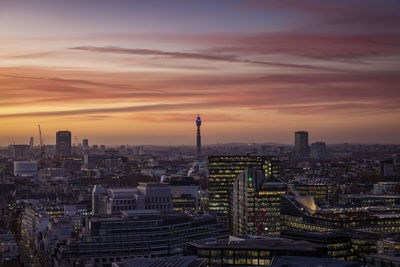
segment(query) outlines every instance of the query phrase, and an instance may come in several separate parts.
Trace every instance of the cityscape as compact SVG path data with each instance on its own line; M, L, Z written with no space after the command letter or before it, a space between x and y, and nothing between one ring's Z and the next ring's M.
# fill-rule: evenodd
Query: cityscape
M160 1L124 0L56 1L0 0L0 32L0 217L0 267L144 267L149 266L172 267L263 266L286 267L400 267L400 5L398 1L358 0L278 0Z

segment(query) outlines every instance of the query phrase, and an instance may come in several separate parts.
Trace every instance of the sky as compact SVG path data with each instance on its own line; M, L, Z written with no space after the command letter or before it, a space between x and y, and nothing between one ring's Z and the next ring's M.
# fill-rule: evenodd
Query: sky
M308 130L311 142L399 143L400 131L400 1L394 0L201 0L67 0L0 0L0 145L4 146L13 143L28 143L30 135L38 139L38 125L40 123L46 144L54 144L56 130L70 130L79 142L88 137L90 144L129 144L194 145L196 130L195 121L198 113L204 122L201 127L203 144L238 142L272 142L293 144L295 130Z

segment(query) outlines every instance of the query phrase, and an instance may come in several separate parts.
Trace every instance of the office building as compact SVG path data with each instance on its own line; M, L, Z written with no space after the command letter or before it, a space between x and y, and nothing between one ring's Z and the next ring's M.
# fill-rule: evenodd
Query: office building
M310 154L311 158L318 159L322 159L326 157L326 144L323 142L316 142L311 144L311 150Z
M141 210L145 209L145 196L139 192L137 188L109 188L107 192L107 214L119 215L121 210L134 210L138 209Z
M216 241L212 242L208 241L201 241L189 242L185 248L185 254L197 256L201 258L206 258L207 266L213 267L220 266L268 266L272 264L274 259L280 256L284 256L288 255L295 256L326 257L326 249L321 245L305 241L297 241L285 238L273 237L266 237L250 238L234 238L234 240L224 241Z
M14 235L7 229L0 229L0 266L20 266L19 261L19 257L20 255L18 242Z
M299 131L295 132L295 152L298 157L305 158L309 156L309 147L308 136L308 132L304 131Z
M82 143L84 148L89 148L89 144L88 139L83 139Z
M191 177L183 177L179 180L174 180L169 183L170 190L172 199L173 209L175 211L180 211L193 212L201 210L201 188L198 181Z
M202 122L200 116L201 115L198 115L196 120L197 132L197 154L199 159L201 156L201 142L200 127Z
M93 217L86 218L85 227L82 235L78 238L56 243L49 251L49 260L48 264L52 266L84 266L88 264L99 266L109 266L114 262L119 262L123 259L139 257L161 257L178 255L182 255L185 243L212 237L218 240L228 239L228 229L224 227L216 221L215 217L209 215L199 216L191 216L183 214L162 214L158 211L152 210L138 210L134 211L123 211L121 216Z
M229 207L230 193L233 189L233 185L238 175L243 172L245 168L253 168L261 172L263 172L266 177L272 174L275 176L279 176L279 163L274 157L248 156L211 156L208 158L209 166L209 177L208 181L209 197L209 203L208 207L209 211L227 215L229 214Z
M369 255L365 255L365 261L368 265L366 266L400 266L400 238L397 236L391 236L384 239L377 241L377 246L376 253Z
M161 212L166 213L173 211L173 206L171 200L171 193L170 189L167 184L161 183L148 183L139 183L137 188L140 193L144 195L145 205L145 209L155 209Z
M171 190L168 186L168 184L154 183L139 183L137 188L132 187L106 188L100 185L95 185L92 190L92 210L94 215L120 215L121 211L142 210L157 210L163 213L168 213L173 210L173 206L171 196Z
M351 261L336 260L332 259L324 258L311 257L297 256L282 256L280 257L275 257L272 262L272 267L305 267L303 266L312 267L364 267L359 262Z
M316 184L295 184L291 185L296 191L300 196L312 196L317 205L327 204L332 204L334 200L335 194L334 185L332 184L320 184L314 183Z
M34 144L34 137L30 137L30 141L29 144L30 148L33 148Z
M121 264L117 263L113 263L113 267L127 267L150 266L164 266L195 267L207 267L205 258L199 258L195 256L171 256L169 257L146 258L140 257L142 258L134 258L122 259Z
M356 206L344 207L340 206L336 207L322 208L318 207L311 196L290 196L286 195L281 197L281 221L283 230L298 231L315 231L322 232L350 230L365 231L381 233L396 233L400 232L400 215L397 207L379 206L372 206L362 207Z
M11 151L11 157L15 160L28 160L30 155L30 146L21 144L22 145L17 145L13 144L15 145L10 145L9 147Z
M230 212L231 233L235 235L279 235L281 230L280 213L280 196L287 194L287 185L272 175L265 178L264 174L253 168L246 168L237 178L233 185L231 197Z
M364 256L371 254L376 253L377 241L382 238L383 234L374 233L370 232L354 231L319 232L309 232L305 231L293 232L288 231L286 232L282 232L281 236L289 239L306 241L321 245L325 248L328 258L339 260L353 261L364 262Z
M31 177L35 176L38 172L38 162L36 161L14 161L14 176L19 177Z
M66 157L71 156L71 132L69 131L58 131L56 134L56 152L57 156Z

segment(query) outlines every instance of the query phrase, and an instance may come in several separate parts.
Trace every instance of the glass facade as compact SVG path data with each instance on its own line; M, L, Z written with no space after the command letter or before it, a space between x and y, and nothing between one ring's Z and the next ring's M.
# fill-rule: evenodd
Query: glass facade
M287 188L285 183L281 182L277 179L267 179L262 173L250 168L239 174L233 186L231 198L231 207L230 218L233 235L279 235L281 230L280 209L280 196L287 193Z
M247 168L254 168L264 173L265 176L269 176L270 174L279 175L279 165L277 160L271 157L253 156L211 156L208 158L209 164L209 177L208 182L209 196L208 209L215 212L228 215L229 211L230 194L237 176Z

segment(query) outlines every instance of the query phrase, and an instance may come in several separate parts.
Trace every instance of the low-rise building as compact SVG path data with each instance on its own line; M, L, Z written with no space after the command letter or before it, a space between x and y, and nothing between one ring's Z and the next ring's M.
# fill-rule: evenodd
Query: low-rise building
M49 264L56 266L70 266L90 264L95 264L101 266L108 265L116 261L118 262L125 258L138 257L156 257L178 255L182 255L184 244L190 241L213 237L217 239L227 239L229 234L228 229L224 228L222 224L217 223L216 219L210 215L198 216L191 216L183 214L164 214L155 210L136 210L132 211L123 211L121 216L92 217L87 219L83 233L79 238L71 239L54 245L50 252L50 257Z

